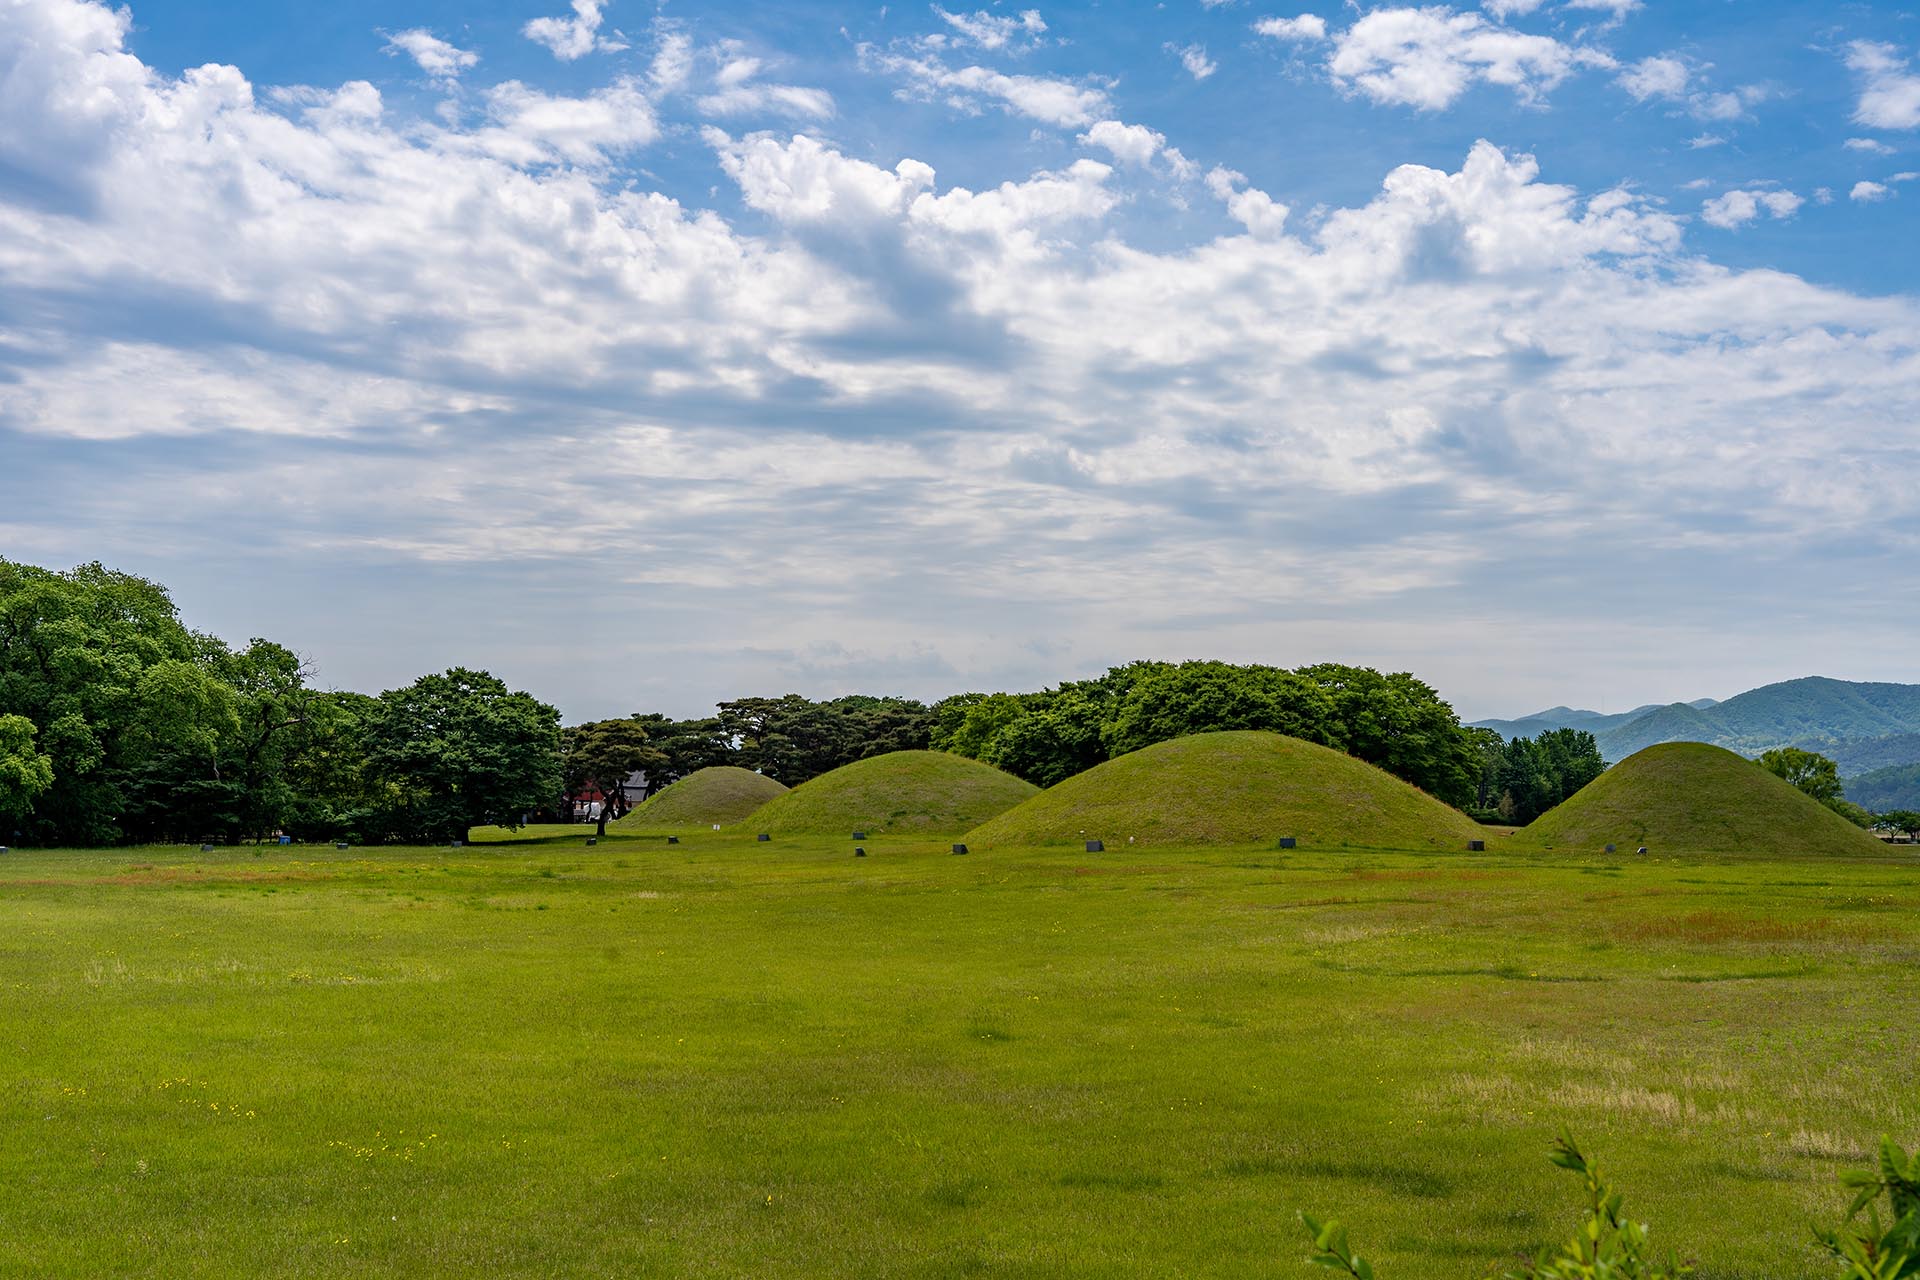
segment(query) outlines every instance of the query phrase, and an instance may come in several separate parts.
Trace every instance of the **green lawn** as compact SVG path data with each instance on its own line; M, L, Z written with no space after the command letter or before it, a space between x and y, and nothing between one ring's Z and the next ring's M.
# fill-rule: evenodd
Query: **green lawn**
M1485 1276L1489 1264L1571 1230L1578 1188L1542 1158L1554 1130L1568 1122L1629 1190L1629 1204L1712 1277L1821 1275L1806 1229L1844 1202L1834 1180L1882 1130L1920 1140L1920 861L1704 862L1269 850L946 853L946 842L877 840L863 861L841 839L609 838L589 850L578 828L547 840L461 849L13 852L0 872L0 1276L1305 1276L1298 1208L1341 1216L1387 1277Z

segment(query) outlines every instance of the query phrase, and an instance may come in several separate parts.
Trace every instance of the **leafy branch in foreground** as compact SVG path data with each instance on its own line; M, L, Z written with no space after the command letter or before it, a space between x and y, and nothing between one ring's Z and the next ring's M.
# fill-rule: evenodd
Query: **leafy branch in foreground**
M1815 1231L1817 1239L1845 1266L1838 1280L1920 1280L1920 1149L1909 1158L1890 1138L1882 1138L1877 1169L1843 1174L1842 1184L1857 1191L1840 1229ZM1565 1132L1553 1144L1549 1161L1583 1178L1589 1205L1580 1229L1568 1243L1544 1251L1503 1280L1684 1280L1694 1269L1670 1255L1660 1261L1648 1253L1649 1227L1622 1216L1623 1198ZM1322 1222L1302 1212L1300 1219L1314 1241L1310 1262L1362 1280L1374 1279L1372 1264L1352 1251L1345 1227L1336 1220ZM1885 1195L1892 1221L1884 1224L1877 1201Z
M1843 1185L1858 1189L1841 1229L1816 1231L1817 1238L1844 1264L1843 1280L1904 1280L1920 1276L1920 1149L1910 1158L1889 1138L1882 1138L1877 1170L1850 1172L1842 1176ZM1887 1195L1892 1223L1883 1227L1877 1201L1882 1194ZM1858 1221L1863 1208L1868 1214L1865 1224Z

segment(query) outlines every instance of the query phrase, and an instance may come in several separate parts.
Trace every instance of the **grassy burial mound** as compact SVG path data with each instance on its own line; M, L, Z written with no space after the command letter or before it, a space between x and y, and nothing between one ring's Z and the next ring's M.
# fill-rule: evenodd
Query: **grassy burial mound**
M734 823L744 819L789 790L779 782L746 769L732 766L702 768L661 790L611 826L620 831L690 830Z
M1294 835L1303 848L1356 847L1466 850L1468 840L1484 837L1485 830L1457 811L1390 774L1338 751L1266 731L1204 733L1159 743L1105 763L1065 781L972 831L967 839L984 847L1055 844L1100 838L1110 850L1134 846L1266 842Z
M901 751L863 759L807 781L770 803L751 818L755 830L775 834L847 835L856 830L872 833L959 834L1037 794L1034 785L977 761L942 752Z
M1626 851L1645 844L1652 852L1737 852L1770 855L1872 855L1885 853L1879 841L1752 761L1723 748L1699 743L1668 743L1645 748L1616 765L1573 796L1532 823L1522 834L1529 843L1561 848L1598 850L1611 843Z

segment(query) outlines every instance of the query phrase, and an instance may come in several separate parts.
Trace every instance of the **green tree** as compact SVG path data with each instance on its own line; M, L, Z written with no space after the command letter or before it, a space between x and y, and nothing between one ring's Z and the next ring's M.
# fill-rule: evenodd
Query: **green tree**
M1877 815L1874 825L1898 835L1903 835L1909 838L1920 836L1920 811L1904 810L1891 810Z
M362 733L367 771L385 788L394 830L404 838L435 840L470 837L472 827L488 824L517 828L528 814L549 808L562 792L559 715L555 709L481 671L457 668L423 677L407 687L382 693L369 709Z
M1759 765L1790 783L1811 797L1823 803L1840 798L1844 791L1835 762L1820 754L1794 747L1781 747L1764 752L1759 758Z
M32 812L35 800L52 787L54 779L53 759L35 747L36 727L26 717L15 714L0 715L0 819L10 823L23 819Z
M39 843L101 844L120 838L125 779L166 737L159 720L182 713L195 729L212 728L195 672L210 659L210 643L184 628L166 591L154 583L92 563L66 573L0 560L0 710L25 717L37 727L37 749L52 760L54 777L25 822L29 838ZM148 672L164 663L178 664L150 677Z
M635 773L660 768L667 760L666 754L654 747L645 728L635 717L592 722L563 731L563 785L569 797L590 788L599 792L605 799L597 824L597 834L605 836L607 823L617 807L623 813L628 805L627 780Z

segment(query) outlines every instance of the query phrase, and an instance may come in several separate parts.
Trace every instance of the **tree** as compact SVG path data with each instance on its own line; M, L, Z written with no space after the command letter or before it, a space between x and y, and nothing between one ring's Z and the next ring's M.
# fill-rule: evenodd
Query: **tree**
M1920 835L1920 812L1908 810L1891 810L1877 815L1874 825L1898 835L1903 835L1910 839Z
M1780 747L1765 752L1758 758L1760 766L1780 777L1814 799L1824 803L1841 798L1843 789L1835 762L1820 754L1794 747Z
M10 823L24 818L33 811L34 802L54 784L53 758L35 748L36 727L26 717L15 714L0 715L0 818Z
M627 804L626 786L628 778L640 771L659 768L668 757L652 746L646 730L634 717L586 723L566 730L563 735L563 782L569 796L591 787L605 798L597 824L597 834L605 836L607 823L616 805L623 813Z
M528 814L548 808L563 789L558 711L523 692L510 691L504 683L486 672L453 667L445 673L425 676L405 688L383 692L369 709L362 735L368 772L387 788L395 826L403 839L469 839L474 826L489 824L518 828Z

